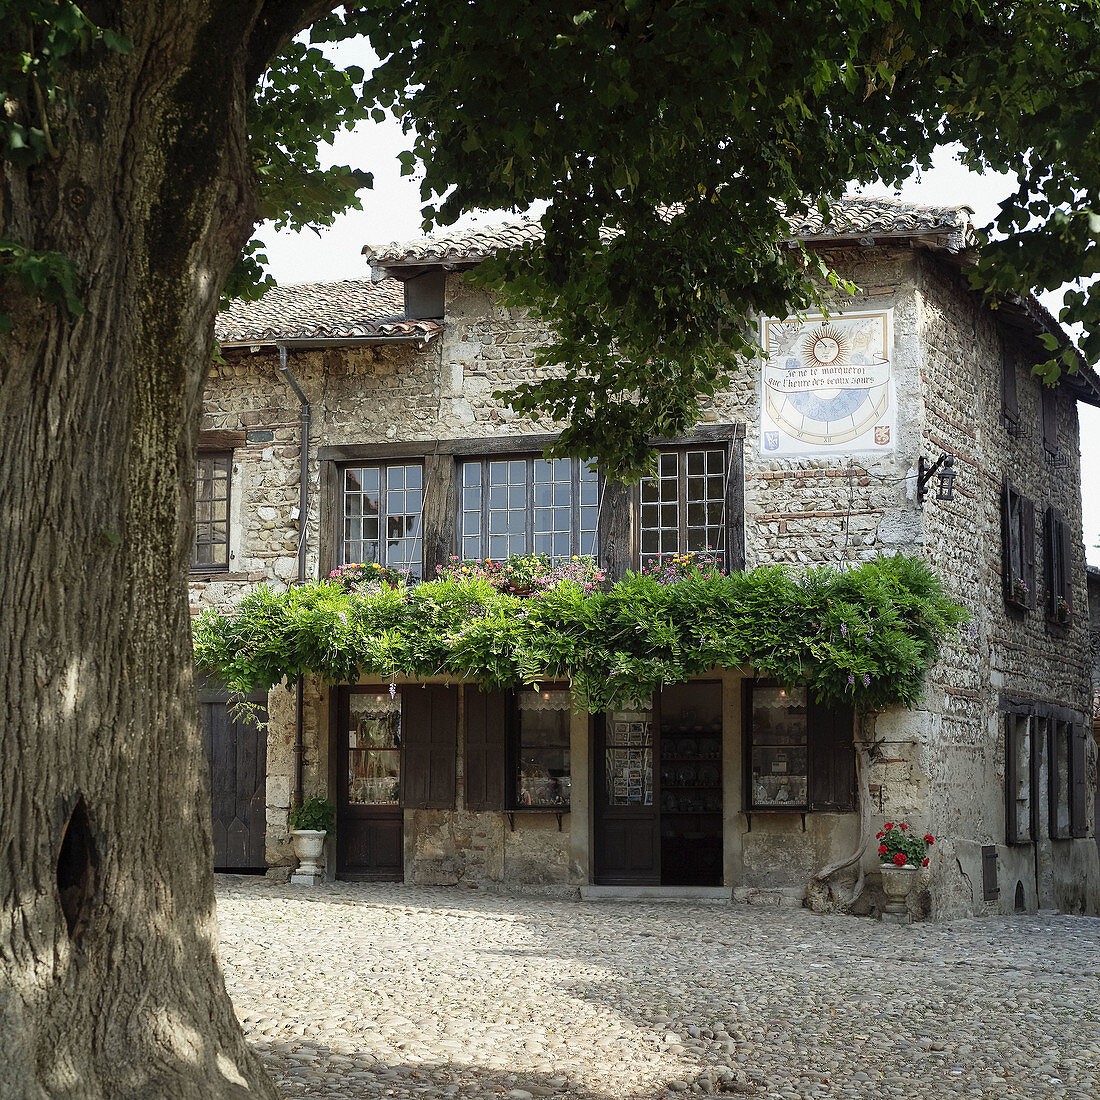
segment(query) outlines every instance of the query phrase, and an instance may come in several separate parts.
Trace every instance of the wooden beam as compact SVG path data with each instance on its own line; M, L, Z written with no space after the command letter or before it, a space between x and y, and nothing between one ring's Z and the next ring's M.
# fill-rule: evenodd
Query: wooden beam
M229 452L244 445L246 441L246 432L239 430L228 430L212 429L199 432L198 449L199 453L208 452Z
M431 454L424 458L425 489L423 507L423 526L422 549L423 575L425 580L435 579L438 569L448 564L450 556L456 552L456 529L458 513L458 493L457 464L451 454Z

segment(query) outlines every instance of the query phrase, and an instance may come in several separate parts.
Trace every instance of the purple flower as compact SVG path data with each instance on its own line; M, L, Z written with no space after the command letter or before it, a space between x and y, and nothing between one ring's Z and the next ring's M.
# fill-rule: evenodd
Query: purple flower
M389 686L389 690L390 698L392 699L396 698L397 688L395 683L391 682Z
M847 637L848 631L846 624L842 623L840 628L842 636Z
M854 679L854 675L850 673L847 678L849 686L854 686L855 681Z
M864 687L869 687L870 683L870 676L864 672L862 679Z

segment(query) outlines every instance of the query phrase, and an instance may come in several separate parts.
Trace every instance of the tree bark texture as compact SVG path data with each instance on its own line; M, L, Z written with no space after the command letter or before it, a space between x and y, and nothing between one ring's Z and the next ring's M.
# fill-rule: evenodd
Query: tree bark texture
M306 22L310 5L243 0L97 3L87 13L133 39L131 57L95 47L74 60L63 80L72 102L50 118L64 136L60 156L28 169L0 165L0 236L70 256L83 276L84 313L78 318L0 284L0 309L13 317L13 330L0 345L0 1099L107 1100L276 1095L237 1025L217 959L209 792L198 724L185 585L190 556L195 440L220 288L252 228L255 214L245 115L249 86L272 53ZM15 43L0 20L0 50L26 49L26 39ZM34 102L7 104L37 126Z

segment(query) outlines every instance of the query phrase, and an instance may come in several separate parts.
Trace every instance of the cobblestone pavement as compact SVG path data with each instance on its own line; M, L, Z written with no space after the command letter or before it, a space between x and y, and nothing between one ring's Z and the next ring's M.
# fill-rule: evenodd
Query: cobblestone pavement
M817 916L806 911L670 902L580 902L390 885L339 884L313 889L221 876L218 886L223 958L230 992L247 1033L286 1097L563 1097L608 1100L713 1092L770 1100L835 1097L929 1100L958 1096L1097 1099L1100 1087L1100 919L1045 914L898 927L858 918Z

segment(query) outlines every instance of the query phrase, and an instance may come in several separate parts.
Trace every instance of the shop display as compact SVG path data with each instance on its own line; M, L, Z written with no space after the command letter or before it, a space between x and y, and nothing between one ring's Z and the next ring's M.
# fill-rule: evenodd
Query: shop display
M386 694L351 694L349 705L350 726L348 732L348 802L357 805L398 805L400 800L401 731L401 696L392 699Z
M612 712L609 716L605 738L606 750L605 770L607 787L607 798L609 806L653 805L653 735L652 712L647 710Z
M773 685L757 685L752 688L750 759L751 763L750 806L754 809L803 809L807 804L808 787L807 710L805 688L787 690Z

